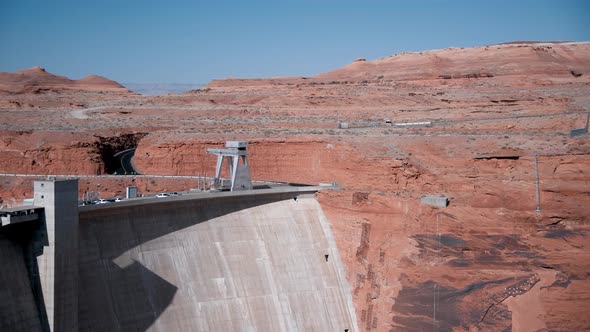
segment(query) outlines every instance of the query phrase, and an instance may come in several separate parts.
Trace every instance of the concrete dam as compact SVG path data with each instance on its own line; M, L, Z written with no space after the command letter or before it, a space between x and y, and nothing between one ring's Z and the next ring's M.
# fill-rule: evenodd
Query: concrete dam
M82 206L77 205L77 180L36 181L34 205L3 212L0 235L0 331L358 331L351 293L328 222L315 198L318 187L282 187L231 192L198 193L166 198L142 198L110 204Z

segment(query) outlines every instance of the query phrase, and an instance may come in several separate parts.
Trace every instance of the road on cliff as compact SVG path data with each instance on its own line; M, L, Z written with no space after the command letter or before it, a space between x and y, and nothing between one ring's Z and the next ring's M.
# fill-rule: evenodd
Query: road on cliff
M112 156L120 159L121 168L118 169L115 174L140 174L135 168L132 162L132 158L134 155L135 151L134 147L133 149L129 149L121 151Z

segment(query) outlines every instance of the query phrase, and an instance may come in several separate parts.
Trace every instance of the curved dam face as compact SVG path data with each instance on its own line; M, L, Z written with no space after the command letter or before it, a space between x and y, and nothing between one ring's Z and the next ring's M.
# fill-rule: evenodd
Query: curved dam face
M0 227L0 263L2 267L0 271L0 331L41 331L43 326L42 318L39 314L30 276L29 267L27 263L34 259L32 255L28 236L31 231L30 229L24 229L12 230L8 228Z
M343 267L327 221L313 193L281 193L208 196L201 199L188 199L184 196L160 200L152 199L149 204L94 206L81 208L79 213L78 270L78 329L89 331L357 331L356 322L350 289L345 279Z

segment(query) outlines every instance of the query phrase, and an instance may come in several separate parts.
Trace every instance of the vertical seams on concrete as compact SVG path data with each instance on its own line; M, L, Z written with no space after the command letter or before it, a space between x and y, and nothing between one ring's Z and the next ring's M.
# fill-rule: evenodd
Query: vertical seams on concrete
M284 307L286 304L288 307L288 303L282 303L279 298L278 289L274 279L272 275L271 267L269 263L270 259L269 253L267 251L265 246L262 241L257 241L258 249L262 252L263 256L262 258L267 261L264 265L265 270L264 271L266 275L266 280L268 280L272 296L271 297L274 305L275 315L279 317L283 316L282 311L289 308ZM280 331L286 331L288 330L283 320L279 319ZM296 324L292 322L287 322L290 330ZM285 316L287 318L289 317Z
M356 318L352 304L352 295L344 277L342 265L327 222L314 196L294 200L300 193L280 193L268 195L225 197L179 201L171 200L137 206L114 205L110 208L81 212L81 240L96 237L96 241L80 241L84 264L81 289L93 290L93 297L80 296L81 315L80 330L100 328L113 330L132 328L162 331L194 329L201 330L267 330L280 331L313 330L357 331ZM329 252L329 262L324 260L325 252ZM99 284L106 281L105 290Z
M329 245L330 251L330 257L331 257L337 273L339 286L346 301L346 309L352 326L348 327L343 327L351 331L358 331L358 327L351 289L346 278L346 273L329 223L319 203L314 198L314 205L316 205L318 213L318 218L324 232L325 237Z

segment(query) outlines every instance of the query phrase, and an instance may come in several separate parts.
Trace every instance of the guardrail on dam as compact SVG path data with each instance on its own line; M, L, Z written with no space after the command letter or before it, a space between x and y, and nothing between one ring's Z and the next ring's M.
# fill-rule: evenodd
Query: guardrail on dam
M35 206L44 206L43 222L32 222L5 226L0 229L0 260L4 268L0 275L3 285L12 285L0 308L0 330L174 331L358 331L351 293L329 225L314 195L321 187L288 187L230 192L193 194L167 198L139 199L118 203L77 207L77 193L70 188L77 180L36 181ZM72 206L73 201L76 223L72 225L72 216L62 214ZM67 238L58 235L69 227ZM17 227L31 229L28 233L18 231Z

